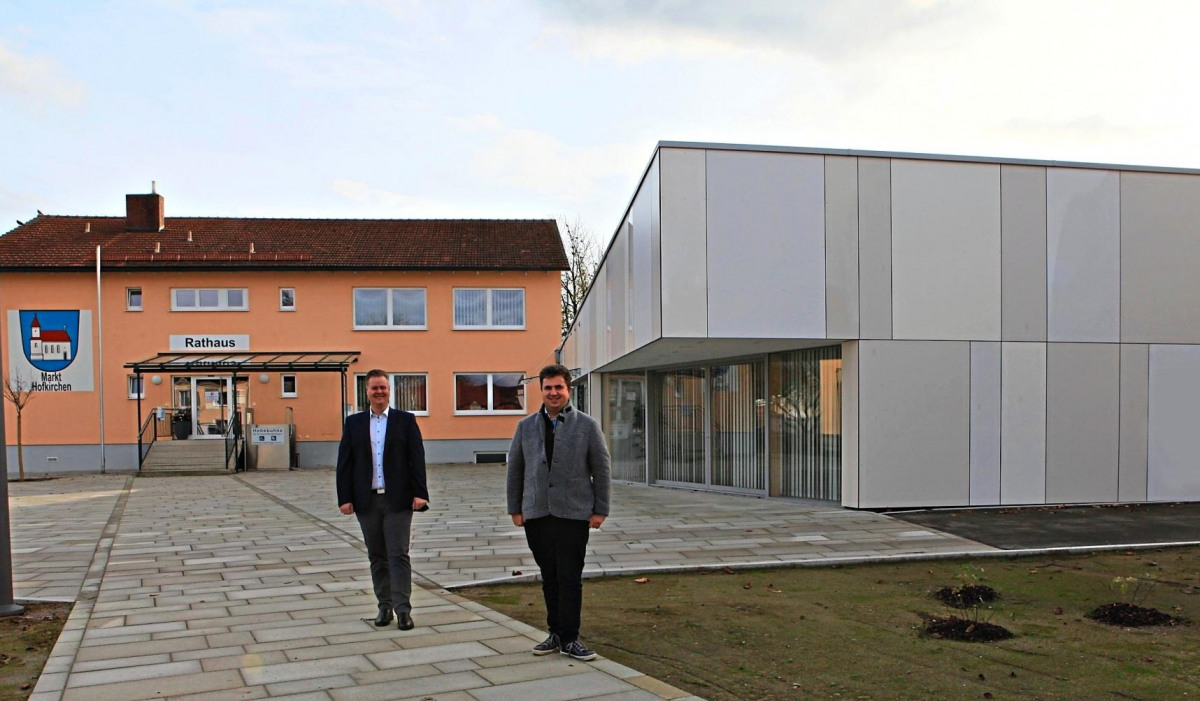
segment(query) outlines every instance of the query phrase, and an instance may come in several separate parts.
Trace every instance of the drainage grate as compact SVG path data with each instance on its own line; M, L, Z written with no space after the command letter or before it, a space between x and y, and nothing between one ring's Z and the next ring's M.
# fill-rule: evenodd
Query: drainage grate
M505 463L507 456L506 452L475 452L475 461L477 464L486 463Z

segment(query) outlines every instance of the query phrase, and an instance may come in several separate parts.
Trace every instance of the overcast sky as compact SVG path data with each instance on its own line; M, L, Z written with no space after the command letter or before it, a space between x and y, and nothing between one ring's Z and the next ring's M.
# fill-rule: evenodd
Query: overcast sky
M658 140L678 140L999 156L1200 168L1199 2L1140 0L620 0L467 2L403 0L105 1L4 0L0 7L0 233L37 214L121 215L126 193L147 192L155 179L170 216L577 218L607 243Z

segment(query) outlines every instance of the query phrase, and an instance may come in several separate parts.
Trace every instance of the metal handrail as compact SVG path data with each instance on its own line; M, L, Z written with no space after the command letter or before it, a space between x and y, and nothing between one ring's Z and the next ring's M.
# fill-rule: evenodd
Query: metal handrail
M151 412L140 428L138 438L139 461L138 466L140 472L144 461L157 438L157 412ZM147 442L145 437L148 430L152 425L154 429L150 431L149 441Z
M228 468L231 457L237 456L239 464L235 466L235 471L240 471L242 434L241 425L241 412L237 411L232 414L223 434L226 449L225 454L225 460L226 470Z

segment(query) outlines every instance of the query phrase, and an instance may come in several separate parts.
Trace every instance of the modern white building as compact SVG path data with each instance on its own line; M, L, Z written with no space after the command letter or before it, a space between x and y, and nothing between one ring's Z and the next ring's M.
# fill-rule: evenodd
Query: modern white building
M661 142L609 246L578 321L562 345L563 362L581 373L576 398L603 421L615 458L614 476L620 480L832 501L854 508L1200 500L1200 170L874 152Z

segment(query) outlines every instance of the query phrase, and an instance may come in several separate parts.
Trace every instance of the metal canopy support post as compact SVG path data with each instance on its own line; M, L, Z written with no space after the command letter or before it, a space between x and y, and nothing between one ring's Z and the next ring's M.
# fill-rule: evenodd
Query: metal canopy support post
M346 417L346 413L344 408L346 395L347 383L347 378L345 369L343 369L340 374L341 380L341 394L338 408L340 416L339 424L344 428Z
M143 461L143 448L142 431L143 427L142 410L142 397L144 393L143 379L140 371L135 371L135 391L137 407L138 447L138 468L140 472Z
M5 433L4 408L5 402L0 402L0 465L4 478L0 483L0 616L16 615L24 612L24 607L15 603L13 593L12 574L11 540L9 516L7 450L4 448L7 444Z

